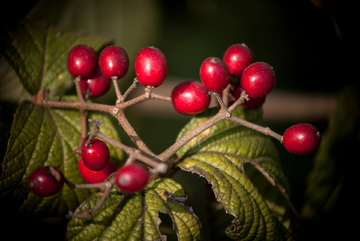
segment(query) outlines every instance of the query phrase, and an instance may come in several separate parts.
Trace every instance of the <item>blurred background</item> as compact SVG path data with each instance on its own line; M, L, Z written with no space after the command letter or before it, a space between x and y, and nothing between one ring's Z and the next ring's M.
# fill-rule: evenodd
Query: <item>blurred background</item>
M355 74L358 68L358 48L355 44L358 37L355 30L359 28L354 1L342 0L178 0L66 0L38 1L10 1L7 6L2 8L1 24L5 25L24 17L49 23L65 30L72 29L80 29L90 33L114 38L114 44L121 46L127 51L130 59L130 68L125 78L118 82L123 92L131 84L135 75L133 68L136 55L143 47L152 45L161 49L168 60L168 77L164 84L153 91L170 97L172 88L181 81L193 79L199 80L199 68L204 59L211 56L222 58L226 48L235 43L244 43L253 51L255 61L263 61L273 66L277 77L277 81L274 91L270 93L263 108L265 118L270 128L281 134L290 125L302 122L313 123L322 133L328 128L328 118L334 109L338 91L349 85L358 85L359 77ZM130 109L126 113L130 121L138 133L155 153L160 153L174 141L178 133L191 117L184 116L175 112L169 103L153 100ZM296 209L300 211L304 201L305 180L313 164L313 155L301 157L287 153L277 141L283 167L291 186L291 199ZM191 189L191 183L200 179L194 175L180 173L175 176L189 193L189 203L194 206L196 213L196 202L191 196L197 192ZM95 100L112 104L116 100L113 88L108 94ZM129 139L119 127L119 134L126 144L132 145ZM317 226L318 230L325 231L330 221ZM134 91L133 96L141 94L143 90L141 86ZM324 237L320 231L315 237ZM155 109L154 102L158 102Z

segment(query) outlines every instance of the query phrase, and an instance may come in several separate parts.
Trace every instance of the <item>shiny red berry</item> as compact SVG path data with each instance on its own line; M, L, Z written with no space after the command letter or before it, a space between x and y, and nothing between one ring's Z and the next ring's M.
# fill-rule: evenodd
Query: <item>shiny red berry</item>
M114 162L110 159L107 164L106 167L101 170L97 171L90 170L90 169L85 166L83 161L81 157L78 162L78 167L80 174L86 182L90 184L95 183L101 183L105 181L112 173L116 172L116 166Z
M149 177L148 170L144 167L138 164L134 163L121 167L117 172L115 176L115 182L119 189L124 192L127 193L135 193L135 192L143 190L147 183L148 183Z
M227 87L230 82L230 73L229 69L225 63L220 59L216 57L210 57L206 59L205 59L201 65L200 70L200 77L202 82L207 89L214 92L219 92L223 90Z
M108 148L106 144L102 141L98 139L93 139L90 144L86 147L87 141L86 139L84 142L81 152L81 156L85 166L91 170L96 171L103 170L101 169L105 168L110 159L110 153Z
M89 98L95 98L104 95L110 89L111 85L111 80L107 78L103 75L99 69L97 69L97 70L93 76L89 78L82 78L80 81L80 85L82 93L85 94L88 88L89 94Z
M119 79L123 77L124 77L128 70L129 66L129 60L127 52L121 47L114 45L110 46L108 46L101 51L99 58L99 66L102 73L106 78L110 79L113 77L115 77Z
M269 64L262 62L256 62L249 65L243 72L240 81L242 87L249 96L251 98L259 98L269 94L275 85L276 81L274 69Z
M77 45L71 49L68 55L67 61L67 65L69 73L74 77L76 77L80 76L83 78L87 78L91 77L94 72L96 68L97 60L97 55L94 49L91 47L87 45Z
M174 88L171 95L173 105L176 111L182 114L189 115L194 115L202 112L208 108L210 103L211 98L208 91L202 83L197 81L189 81L178 84Z
M234 44L229 47L225 52L223 58L223 60L228 67L230 71L230 73L234 74L236 78L240 79L241 75L245 68L253 62L253 54L251 50L244 44Z
M142 85L147 86L159 87L164 81L166 77L167 71L167 63L166 58L162 51L155 47L144 47L137 55L135 61L135 70L136 76L138 80Z
M265 103L266 97L267 96L262 96L264 97L256 98L249 98L249 100L244 100L244 102L240 105L242 106L246 109L253 110L260 108ZM235 99L233 102L239 98L243 90L243 89L239 83L231 88L231 93ZM230 102L229 105L230 107Z
M305 123L301 123L292 126L285 130L283 137L283 144L285 149L291 153L298 155L306 155L311 153L315 151L319 147L321 140L320 133L316 127L310 124Z
M32 192L36 195L42 197L52 196L53 195L59 192L62 188L64 184L65 179L63 173L57 168L53 166L44 166L34 170L29 177L28 182L29 187Z

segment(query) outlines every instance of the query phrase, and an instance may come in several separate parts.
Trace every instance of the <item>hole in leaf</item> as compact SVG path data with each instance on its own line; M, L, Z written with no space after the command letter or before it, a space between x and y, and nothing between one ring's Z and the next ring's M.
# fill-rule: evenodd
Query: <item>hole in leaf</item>
M161 222L159 226L159 229L162 234L167 236L167 241L172 241L172 240L176 241L177 240L177 236L175 231L173 228L173 223L169 215L164 213L159 212L159 217L161 220Z

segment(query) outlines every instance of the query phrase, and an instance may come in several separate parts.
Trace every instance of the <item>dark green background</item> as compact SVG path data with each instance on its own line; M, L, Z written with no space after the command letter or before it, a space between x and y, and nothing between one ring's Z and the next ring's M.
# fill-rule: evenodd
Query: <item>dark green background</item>
M246 43L252 50L256 61L265 61L273 66L277 76L276 90L296 90L310 92L318 91L336 93L349 83L358 85L359 79L357 75L358 54L357 39L358 22L354 1L312 1L318 3L323 3L325 7L319 9L308 0L249 0L245 1L233 0L224 1L216 0L164 0L153 1L158 11L149 17L157 18L158 24L147 42L146 35L142 42L144 46L135 46L139 49L147 45L154 45L163 51L168 61L168 75L190 79L199 79L198 73L201 62L209 56L221 57L228 46L235 43ZM155 153L159 153L173 143L178 133L189 118L160 117L144 115L128 111L127 113L130 121L138 133ZM294 206L299 210L304 202L305 179L312 166L313 155L301 157L287 153L280 144L277 143L285 173L290 181ZM305 230L305 240L321 240L331 237L342 236L346 228L344 221L337 221L344 216L332 216L328 214L331 218L322 219L318 224ZM1 8L1 25L6 25L26 16L35 4L47 1L11 1ZM57 25L60 17L67 14L64 6L71 1L49 1L43 9L31 17ZM4 151L6 139L11 120L11 105L1 103L1 158ZM188 204L194 206L195 214L200 205L190 194L197 192L191 188L194 180L199 182L199 178L192 175L179 173L175 177L189 193ZM132 35L145 29L134 28L127 32L129 41L124 43L115 39L115 43L127 49L132 44ZM93 28L95 34L105 33L109 36L117 36L112 27L107 31L103 26L117 24L109 22L100 24L103 28ZM281 134L292 123L280 122L282 123L270 123L270 128ZM132 21L149 21L146 17L134 19L130 17L121 23L124 29ZM322 133L327 129L327 119L314 123ZM119 126L119 133L125 143L131 145L130 141ZM134 75L133 70L129 70L128 78L123 86L129 85ZM114 97L113 93L104 98L98 100L113 103ZM86 26L86 17L81 24L68 24L67 28ZM341 39L336 33L333 19L335 19L341 31ZM91 1L97 4L109 4L113 1ZM127 8L133 11L137 11L136 6ZM120 1L127 5L131 1ZM129 56L131 61L135 56ZM97 20L103 19L99 15Z

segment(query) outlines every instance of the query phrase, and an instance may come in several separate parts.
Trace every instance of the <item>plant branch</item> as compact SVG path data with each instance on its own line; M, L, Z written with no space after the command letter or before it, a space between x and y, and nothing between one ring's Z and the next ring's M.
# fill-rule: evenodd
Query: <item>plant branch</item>
M123 150L128 154L130 158L138 160L154 169L157 172L161 173L165 173L167 170L167 164L157 159L156 157L152 156L152 158L149 157L144 155L138 150L134 148L125 145L97 131L96 136L101 139L102 139L108 143Z
M252 123L240 118L236 117L232 115L229 119L230 120L244 126L257 131L266 135L273 137L278 140L282 143L282 135L279 134L273 131L268 127L263 127L256 124Z
M194 138L204 131L222 121L227 119L226 114L221 108L218 113L197 127L191 131L186 134L181 138L162 153L157 157L162 161L166 161L173 155L182 147L185 145Z

